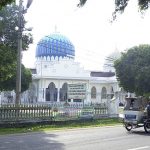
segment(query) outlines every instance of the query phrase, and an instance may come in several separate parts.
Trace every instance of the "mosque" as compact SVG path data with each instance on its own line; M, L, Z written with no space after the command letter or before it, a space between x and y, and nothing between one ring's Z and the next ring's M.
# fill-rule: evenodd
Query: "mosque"
M82 67L81 67L80 63L75 61L75 48L72 42L65 36L61 34L56 32L42 38L38 43L36 49L36 55L35 68L31 69L32 73L32 82L30 86L29 90L22 94L22 102L27 103L61 103L65 102L76 103L106 103L106 104L115 98L115 107L119 102L123 100L125 95L123 93L117 82L114 70L109 69L102 71L92 71L86 70Z
M75 48L72 42L65 36L58 33L53 33L41 39L38 43L36 49L36 56L35 69L32 69L33 81L27 96L31 102L63 102L67 101L72 102L81 102L84 100L85 103L102 103L107 102L108 97L112 98L120 92L120 88L116 79L115 73L110 70L106 72L91 71L85 70L81 66L79 62L75 62ZM74 96L70 98L70 94L68 93L68 89L70 85L79 86L80 90L84 90L80 94L79 89L75 91ZM84 85L83 89L80 86ZM77 93L83 96L76 95ZM124 97L120 97L121 100Z

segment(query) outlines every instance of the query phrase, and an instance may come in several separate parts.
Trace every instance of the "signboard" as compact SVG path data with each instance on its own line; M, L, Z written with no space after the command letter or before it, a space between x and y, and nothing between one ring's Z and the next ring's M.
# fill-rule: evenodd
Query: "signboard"
M94 115L94 108L92 107L83 107L81 112L80 119L93 119Z
M68 84L68 99L85 99L86 97L86 84Z

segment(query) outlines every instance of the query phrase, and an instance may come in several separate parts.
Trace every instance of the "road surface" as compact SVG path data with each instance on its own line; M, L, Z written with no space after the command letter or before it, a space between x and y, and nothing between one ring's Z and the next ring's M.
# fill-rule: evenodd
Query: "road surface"
M97 127L93 128L75 129L71 129L60 131L41 132L35 133L18 134L14 135L0 135L0 150L150 150L150 135L149 135L145 133L143 128L140 128L135 130L131 132L127 132L124 128L123 126L116 126L114 127Z

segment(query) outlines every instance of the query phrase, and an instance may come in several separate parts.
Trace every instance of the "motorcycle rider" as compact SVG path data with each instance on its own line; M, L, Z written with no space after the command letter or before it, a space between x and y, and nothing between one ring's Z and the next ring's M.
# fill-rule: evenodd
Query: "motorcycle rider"
M149 120L150 118L150 102L149 100L147 107L146 106L147 110L147 114Z

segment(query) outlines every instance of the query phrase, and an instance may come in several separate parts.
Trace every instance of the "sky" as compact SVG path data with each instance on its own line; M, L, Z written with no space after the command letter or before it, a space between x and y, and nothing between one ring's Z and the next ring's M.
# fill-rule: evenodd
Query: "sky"
M87 70L103 70L103 66L105 62L105 58L111 54L116 51L123 51L131 47L141 44L149 44L150 40L149 35L150 37L150 20L149 22L150 11L147 11L144 17L138 12L137 2L135 0L130 2L124 13L118 16L116 21L110 24L111 17L114 10L114 0L88 0L85 6L81 8L76 7L80 0L33 0L32 4L25 15L26 20L28 21L27 26L30 27L34 27L32 32L34 40L33 44L31 44L28 51L23 53L23 57L22 61L25 66L30 68L34 68L36 46L39 40L44 37L54 32L57 26L57 32L68 37L75 47L75 61L80 62L82 67L83 67ZM26 0L23 1L26 2Z

